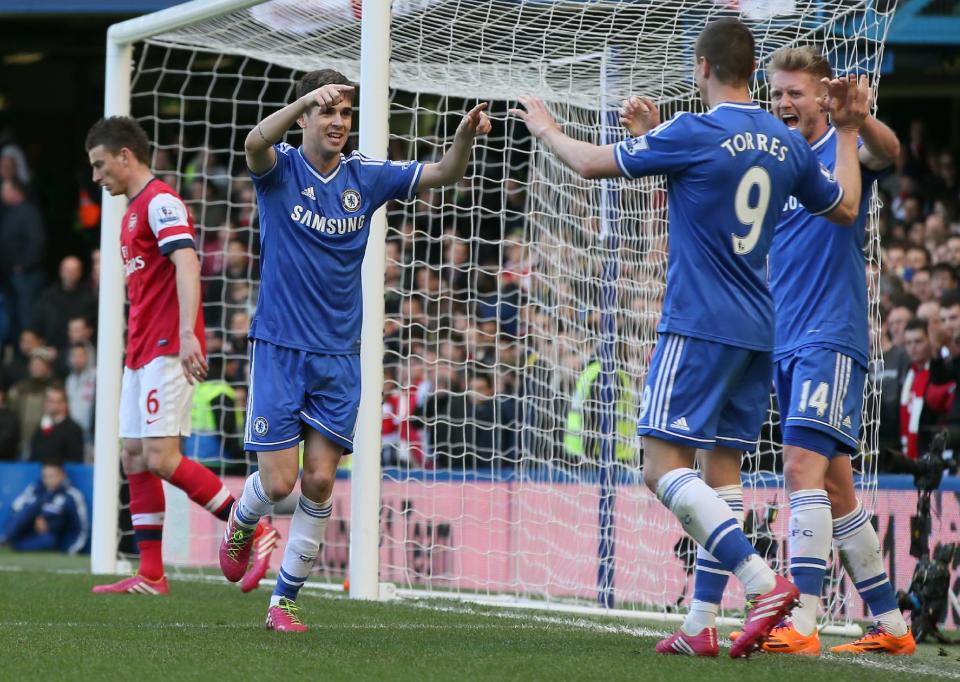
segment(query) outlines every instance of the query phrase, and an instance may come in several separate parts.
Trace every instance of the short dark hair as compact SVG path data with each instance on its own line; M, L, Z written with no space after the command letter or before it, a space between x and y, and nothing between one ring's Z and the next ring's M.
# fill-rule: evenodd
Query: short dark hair
M48 393L53 392L60 393L66 400L67 396L65 387L60 382L54 382L47 386L45 390L45 394Z
M956 291L948 291L943 294L940 299L940 305L942 309L945 309L960 305L960 294Z
M695 57L704 58L709 62L717 80L730 85L748 82L755 65L755 42L751 30L739 19L731 17L724 17L709 23L700 34L695 45Z
M957 274L956 270L953 266L945 262L941 262L934 265L930 268L931 275L935 275L938 273L943 272L948 273L955 281L957 278Z
M321 69L306 73L298 82L296 88L297 98L301 97L306 94L326 85L332 84L347 85L354 85L345 75L333 69Z
M922 330L926 336L928 333L928 321L922 318L916 317L907 322L904 330L905 332L910 331Z
M102 145L113 155L117 155L124 148L129 149L140 162L149 165L150 161L150 145L146 134L137 121L132 118L124 116L113 116L99 119L89 130L85 142L85 148L88 152L95 147Z
M920 304L920 302L916 297L911 294L902 294L895 297L891 297L891 310L901 307L908 309L911 313L915 315Z

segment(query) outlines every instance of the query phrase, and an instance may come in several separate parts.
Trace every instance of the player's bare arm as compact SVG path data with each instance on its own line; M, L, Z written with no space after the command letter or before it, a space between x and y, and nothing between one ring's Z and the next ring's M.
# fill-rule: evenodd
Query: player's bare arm
M275 164L276 158L273 146L281 141L293 124L313 107L319 107L322 113L334 107L342 101L345 96L353 95L354 87L340 84L328 84L306 94L285 107L271 114L255 126L248 134L245 140L245 153L247 165L251 172L258 175L269 171Z
M540 99L535 97L521 97L517 99L524 109L511 109L510 113L519 117L524 121L531 135L541 140L562 162L584 178L608 178L622 176L615 158L614 145L599 146L572 138L566 135Z
M862 165L871 170L879 171L889 167L894 164L900 154L900 143L895 133L885 124L874 117L868 114L859 132L863 144L859 151L859 157ZM874 98L873 89L869 89L867 107L869 112L873 110Z
M639 137L661 124L661 118L657 106L649 97L633 96L623 101L619 114L619 120L621 124L632 136Z
M196 251L191 248L184 248L173 251L169 256L176 269L176 281L180 315L180 351L179 356L183 372L188 382L193 384L204 380L208 370L207 362L202 352L200 343L194 331L200 303L200 265Z
M822 100L822 104L830 113L832 121L837 131L837 142L835 174L844 192L841 203L825 217L833 222L849 225L858 217L862 190L859 153L857 147L859 132L868 113L868 96L869 88L865 77L850 76L831 80L822 79L828 93Z
M425 164L417 186L417 191L451 185L457 182L464 176L471 153L474 140L478 136L485 135L491 130L491 123L485 111L488 105L486 102L478 104L465 114L456 131L453 142L438 162Z

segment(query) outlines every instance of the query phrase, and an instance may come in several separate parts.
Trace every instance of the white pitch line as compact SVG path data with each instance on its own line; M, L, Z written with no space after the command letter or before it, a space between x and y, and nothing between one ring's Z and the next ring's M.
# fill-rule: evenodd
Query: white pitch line
M534 615L527 612L512 612L509 607L491 607L503 610L493 611L483 611L464 606L445 605L441 606L426 602L430 597L425 594L425 600L392 602L415 608L441 612L465 614L574 628L612 634L624 634L640 637L666 637L672 632L643 627L609 624L582 618L565 618L557 616ZM876 658L865 656L848 657L832 654L823 654L822 659L841 664L902 674L928 675L948 679L960 679L960 673L921 665L911 666L905 659L903 663L895 663L892 658ZM125 628L185 628L206 629L229 628L248 628L250 625L232 624L177 624L162 624L116 625ZM308 584L310 596L322 599L335 599L340 598L336 593L343 589L336 585ZM394 629L399 626L379 624L330 625L310 625L311 629ZM193 576L180 575L170 579L186 582L227 583L222 577L201 575ZM408 629L483 629L487 628L452 625L421 626L417 624L408 624ZM42 572L60 574L87 574L87 571L72 569L29 569L30 572ZM47 623L42 625L54 627L104 627L101 624L65 623ZM0 627L7 626L20 627L39 624L26 621L0 621ZM0 571L13 572L29 572L22 567L0 565Z

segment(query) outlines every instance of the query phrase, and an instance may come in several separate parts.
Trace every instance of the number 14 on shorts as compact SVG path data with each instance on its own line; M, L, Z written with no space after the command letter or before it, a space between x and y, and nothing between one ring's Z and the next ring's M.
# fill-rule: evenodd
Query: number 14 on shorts
M801 393L799 403L797 407L798 412L805 413L808 407L815 409L818 417L822 417L826 412L829 406L828 401L829 386L827 382L819 382L812 394L810 392L812 380L805 380L801 385Z

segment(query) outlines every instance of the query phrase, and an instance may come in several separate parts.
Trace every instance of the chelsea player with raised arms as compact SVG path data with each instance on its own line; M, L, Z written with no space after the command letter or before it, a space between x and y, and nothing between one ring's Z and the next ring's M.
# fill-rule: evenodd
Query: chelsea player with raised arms
M251 130L245 140L246 162L254 181L260 213L261 285L257 309L251 325L250 391L247 410L245 448L258 453L259 470L247 479L242 496L235 503L220 549L220 566L229 581L239 580L249 560L252 534L259 518L269 513L273 503L289 496L299 476L299 442L305 441L300 496L266 621L269 630L305 632L295 600L316 559L332 509L332 490L341 454L351 452L360 396L359 348L362 317L361 268L373 213L390 199L411 199L418 191L453 184L464 176L475 137L491 130L484 103L473 107L463 118L446 153L437 163L400 162L371 159L359 153L341 154L352 126L354 87L342 73L327 69L307 73L297 84L297 100L267 117ZM303 130L303 145L297 149L280 141L295 121Z
M828 83L838 135L836 177L820 164L808 145L751 99L748 82L755 68L753 35L740 20L725 17L708 24L695 44L695 80L708 111L702 115L682 113L659 126L655 107L631 121L651 131L614 145L598 146L567 137L539 99L520 98L526 110L513 110L555 155L585 178L666 174L670 220L667 286L659 330L661 335L648 374L637 432L644 436L644 482L680 521L685 531L714 557L723 570L734 573L752 598L742 635L730 649L732 658L748 655L763 643L772 628L792 609L799 593L790 582L775 574L753 548L726 501L692 470L697 449L735 455L755 449L768 403L772 375L773 305L767 284L766 262L774 227L788 198L793 195L812 213L849 225L857 216L861 193L856 134L866 112L865 92L846 79ZM657 645L660 652L717 654L716 635L706 631L691 639L681 631Z
M858 219L850 228L839 228L807 212L791 196L776 229L770 256L770 282L776 310L775 381L783 428L784 473L791 506L788 543L792 579L801 591L801 604L762 647L770 653L817 655L822 651L817 629L817 612L832 539L855 587L874 616L875 624L860 640L831 648L833 653L912 655L916 645L901 612L883 564L879 539L855 492L850 455L858 449L868 359L868 298L864 244L870 194L864 191ZM773 113L806 140L824 165L832 165L838 135L817 98L825 96L820 79L833 77L829 61L813 47L780 48L766 64ZM869 115L861 128L859 155L863 186L870 187L899 157L899 143L893 130ZM724 581L726 577L698 572L697 586Z

